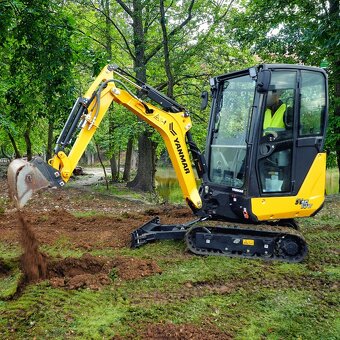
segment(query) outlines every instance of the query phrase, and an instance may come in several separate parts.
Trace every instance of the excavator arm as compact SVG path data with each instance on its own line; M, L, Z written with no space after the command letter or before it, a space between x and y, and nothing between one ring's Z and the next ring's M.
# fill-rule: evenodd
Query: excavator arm
M11 195L16 201L19 208L23 207L35 191L47 187L59 187L64 185L70 178L79 161L109 108L112 102L122 105L130 111L156 129L161 135L164 140L185 199L192 209L200 209L202 205L188 151L186 139L192 144L191 137L189 131L192 126L189 114L177 103L146 84L137 85L119 72L119 68L115 65L107 65L96 78L83 97L77 99L61 133L57 141L54 156L46 163L39 157L28 163L22 160L16 160L11 163L8 170L8 182ZM132 93L125 85L127 81L162 107L160 108L144 101ZM72 139L80 128L78 135L69 153L65 153L65 148L72 143ZM116 78L117 75L123 78L124 82ZM117 88L116 83L123 86Z

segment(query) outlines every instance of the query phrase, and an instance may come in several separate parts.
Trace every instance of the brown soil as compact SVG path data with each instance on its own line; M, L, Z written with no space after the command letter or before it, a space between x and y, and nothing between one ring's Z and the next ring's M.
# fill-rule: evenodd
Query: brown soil
M152 340L161 339L184 340L182 339L199 340L203 339L206 340L225 340L232 339L232 336L219 330L217 327L212 324L208 324L204 327L191 324L185 324L177 325L170 323L159 323L157 324L153 324L148 326L140 335L142 339L148 339Z
M23 254L20 259L22 268L28 282L47 278L53 287L62 287L66 289L77 289L82 288L99 289L103 286L111 283L112 279L125 280L132 280L160 273L161 270L154 261L148 261L135 258L121 257L111 258L96 257L86 254L79 258L63 258L62 254L56 258L48 258L38 250L38 245L47 245L56 248L78 250L84 252L109 248L118 249L130 246L132 232L141 225L157 215L161 217L161 223L183 223L193 218L191 211L187 207L166 205L154 206L136 201L128 201L91 193L74 188L68 188L64 190L51 190L46 192L38 193L19 214L14 206L7 205L4 213L0 215L0 239L10 246L17 246L21 243ZM0 180L0 194L3 199L8 200L8 194L6 182ZM0 275L6 275L5 267L0 261ZM74 215L88 213L90 217L78 217ZM93 211L101 213L94 216Z

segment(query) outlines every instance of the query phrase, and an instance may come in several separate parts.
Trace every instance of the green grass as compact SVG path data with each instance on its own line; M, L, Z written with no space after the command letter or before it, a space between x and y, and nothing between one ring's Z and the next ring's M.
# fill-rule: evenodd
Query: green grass
M253 303L253 299L246 298L243 303L251 303L251 307L247 316L246 326L236 338L261 339L265 338L270 339L276 339L280 338L289 339L336 339L337 333L336 329L329 329L333 326L336 319L336 313L329 308L328 304L318 299L312 292L295 290L291 290L287 291L284 290L280 291L267 291L264 295L263 293L257 294L256 304Z
M3 300L7 300L11 298L16 294L19 283L23 280L23 276L20 270L19 270L17 266L16 268L12 268L7 275L4 276L0 278L0 301Z
M109 189L108 190L105 183L101 183L97 185L92 187L91 186L91 190L98 193L106 195L110 195L115 197L117 198L133 200L133 199L137 200L146 201L153 201L154 199L154 195L149 193L135 191L128 188L124 185L117 184L109 185Z
M10 303L0 303L0 314L7 316L0 321L0 327L3 331L3 336L10 339L14 328L15 338L24 338L36 336L46 338L90 338L95 339L108 338L118 335L133 335L143 324L160 322L165 323L170 322L176 324L190 323L200 325L203 320L213 320L214 324L221 329L226 329L234 334L236 339L300 339L336 339L339 329L336 312L328 300L320 299L316 292L300 290L267 290L259 289L254 292L241 289L229 294L221 295L208 292L201 296L184 299L169 299L157 303L149 299L140 303L135 303L130 300L131 296L126 290L132 283L127 283L118 288L108 288L98 292L94 292L86 290L76 291L68 291L53 289L43 283L39 285L28 287L24 295Z

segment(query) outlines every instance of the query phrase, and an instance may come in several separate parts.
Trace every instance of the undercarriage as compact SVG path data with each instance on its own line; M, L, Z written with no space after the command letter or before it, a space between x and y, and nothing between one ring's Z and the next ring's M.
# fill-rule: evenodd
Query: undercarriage
M158 217L151 220L132 233L132 247L135 248L154 241L167 239L178 240L185 240L188 249L193 253L199 255L213 255L256 259L275 260L287 262L300 262L304 260L308 253L307 245L304 239L297 230L297 226L294 221L290 220L286 223L283 221L279 221L275 224L247 225L235 225L214 221L209 221L201 219L196 220L180 225L161 225Z

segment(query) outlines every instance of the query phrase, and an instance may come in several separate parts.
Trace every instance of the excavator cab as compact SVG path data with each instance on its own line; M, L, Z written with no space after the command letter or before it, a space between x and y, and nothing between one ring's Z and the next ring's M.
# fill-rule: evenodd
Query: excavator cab
M299 65L279 65L273 64L260 66L216 77L211 79L212 103L205 154L208 171L204 177L200 192L203 203L203 212L218 220L241 221L251 223L272 220L289 220L296 217L309 216L315 213L323 204L325 187L325 155L322 151L325 139L328 106L327 89L327 76L325 70Z

